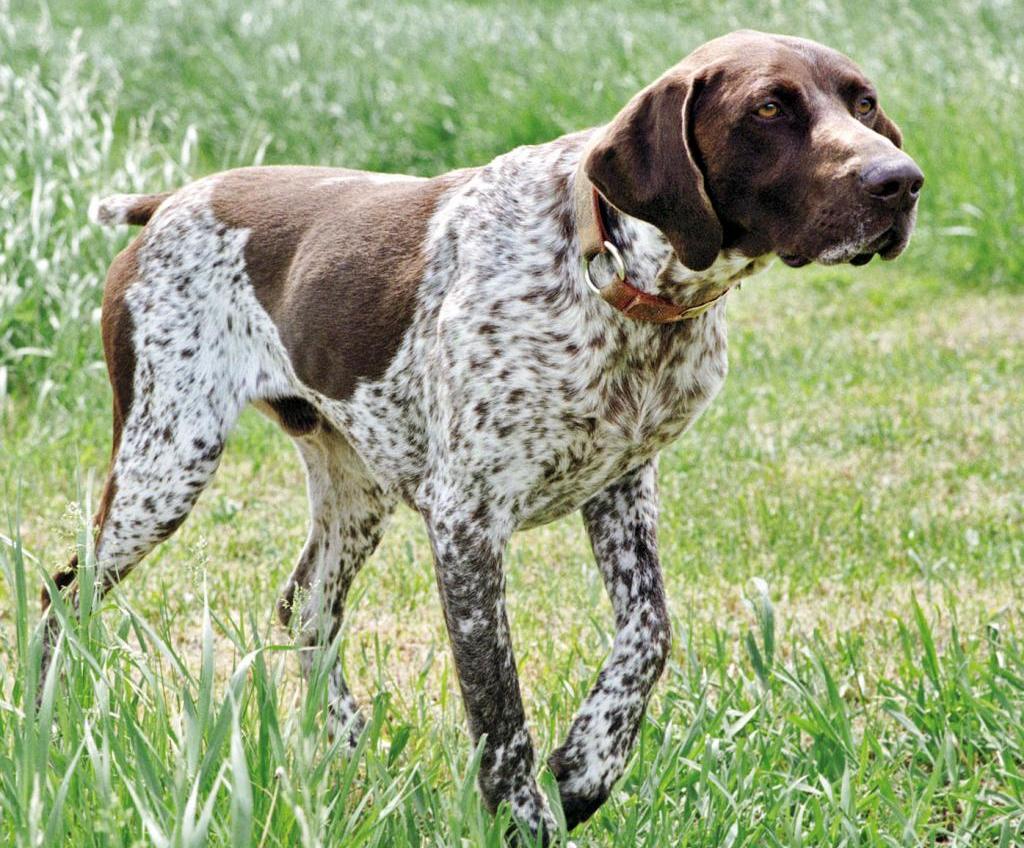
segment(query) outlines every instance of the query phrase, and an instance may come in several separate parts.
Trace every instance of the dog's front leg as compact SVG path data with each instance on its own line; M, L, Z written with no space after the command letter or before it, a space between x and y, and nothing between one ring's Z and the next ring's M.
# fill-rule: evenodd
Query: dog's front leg
M502 554L510 533L492 514L493 510L485 501L471 505L438 504L425 513L434 551L437 579L473 744L486 734L478 781L486 805L493 812L501 801L509 801L513 814L534 833L550 834L554 825L551 814L534 778L534 748L527 729L505 607Z
M655 460L631 472L588 501L582 509L591 544L613 606L617 627L612 652L572 725L566 742L549 757L549 766L558 780L563 808L569 829L589 818L607 798L612 786L621 774L636 737L652 687L663 670L670 646L671 635L657 550L656 527L658 511Z

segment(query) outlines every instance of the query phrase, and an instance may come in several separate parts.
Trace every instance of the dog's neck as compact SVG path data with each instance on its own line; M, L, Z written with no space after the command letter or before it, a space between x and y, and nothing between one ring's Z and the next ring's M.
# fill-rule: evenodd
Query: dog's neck
M616 210L611 217L609 235L622 254L632 283L639 288L683 306L705 302L735 285L741 280L766 268L775 256L770 254L755 258L748 257L736 249L723 249L710 267L702 271L694 271L683 265L662 233L652 225Z
M742 279L764 269L774 257L770 255L753 258L736 249L723 249L710 267L702 271L693 271L682 264L668 240L655 226L615 209L605 200L601 200L595 214L600 216L600 238L607 238L622 256L627 280L634 287L683 308L693 307L712 301L726 293ZM614 262L595 257L591 270L592 279L599 288L611 280L614 273ZM586 241L595 241L595 226L591 221L580 222L580 213L590 215L585 204L577 203L577 226L587 229ZM573 192L588 191L591 184L587 181L573 186ZM574 180L587 180L578 170L574 176Z

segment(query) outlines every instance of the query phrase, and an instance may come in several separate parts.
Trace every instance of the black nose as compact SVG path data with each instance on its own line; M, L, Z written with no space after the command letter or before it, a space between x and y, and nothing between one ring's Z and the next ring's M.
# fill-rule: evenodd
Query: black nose
M906 156L901 156L893 159L888 159L868 165L861 174L861 182L865 191L891 209L907 209L917 200L924 181L923 173L913 160Z

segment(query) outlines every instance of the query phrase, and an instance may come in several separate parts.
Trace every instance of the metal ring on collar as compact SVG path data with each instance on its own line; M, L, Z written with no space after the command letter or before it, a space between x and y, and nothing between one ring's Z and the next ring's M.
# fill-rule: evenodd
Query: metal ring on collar
M616 275L620 281L624 281L626 277L626 270L623 258L614 244L609 241L604 241L603 243L606 253L597 255L609 255L613 262ZM584 257L583 261L585 281L590 289L597 294L601 294L601 289L593 282L590 272L590 266L591 262L594 257L588 258Z

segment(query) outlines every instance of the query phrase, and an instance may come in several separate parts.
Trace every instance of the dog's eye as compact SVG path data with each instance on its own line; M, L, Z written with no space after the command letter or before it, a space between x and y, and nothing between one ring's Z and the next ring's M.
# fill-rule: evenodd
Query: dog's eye
M771 119L779 117L782 113L781 105L774 101L767 101L759 106L756 111L756 113L760 118Z
M865 116L871 113L875 108L876 104L874 99L870 97L861 97L855 104L855 112L860 116Z

